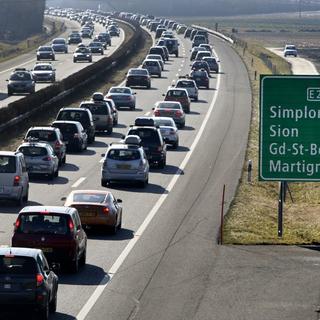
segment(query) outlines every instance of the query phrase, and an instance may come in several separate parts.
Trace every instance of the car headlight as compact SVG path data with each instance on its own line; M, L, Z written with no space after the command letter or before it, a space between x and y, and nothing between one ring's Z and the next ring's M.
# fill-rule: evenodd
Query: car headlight
M89 53L88 55L87 53L87 57L90 57Z

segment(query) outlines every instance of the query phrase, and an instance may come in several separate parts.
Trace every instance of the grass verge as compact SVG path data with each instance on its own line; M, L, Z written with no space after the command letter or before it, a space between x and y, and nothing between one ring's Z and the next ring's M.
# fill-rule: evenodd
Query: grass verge
M278 188L278 183L258 181L259 124L259 74L291 74L290 65L283 59L267 50L259 43L250 40L245 44L240 41L234 47L246 65L250 79L252 91L252 115L246 157L240 182L235 196L225 217L224 230L224 244L286 244L290 245L309 244L320 244L320 218L318 214L320 185L316 183L290 183L289 186L293 200L287 194L287 200L284 207L284 221L283 237L278 239L277 232ZM252 183L247 182L247 172L246 164L249 159L253 160ZM211 25L206 27L215 28Z

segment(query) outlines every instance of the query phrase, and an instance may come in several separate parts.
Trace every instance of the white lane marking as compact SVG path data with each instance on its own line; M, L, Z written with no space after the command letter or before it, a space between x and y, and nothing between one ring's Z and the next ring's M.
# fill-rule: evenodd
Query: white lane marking
M77 188L80 184L86 180L86 177L82 177L78 179L72 186L72 188Z
M182 69L179 69L178 72L181 72Z
M88 314L100 297L105 289L108 285L133 248L152 220L157 213L159 209L164 202L178 180L181 174L185 168L189 161L196 147L200 140L212 112L217 99L218 93L219 95L220 79L221 75L218 73L217 80L216 92L203 122L195 139L180 166L172 178L166 189L166 193L162 194L141 225L135 233L134 237L131 239L125 248L111 267L107 275L104 277L86 303L82 308L75 319L79 320L84 320Z
M5 73L9 71L23 66L32 62L36 61L36 59L34 58L21 64L10 68L2 71L0 73L1 74Z
M99 163L103 163L104 161L104 156L103 158L99 160Z
M145 116L149 116L150 115L150 111L149 110L146 114L145 112Z
M176 77L179 77L179 74L177 72Z

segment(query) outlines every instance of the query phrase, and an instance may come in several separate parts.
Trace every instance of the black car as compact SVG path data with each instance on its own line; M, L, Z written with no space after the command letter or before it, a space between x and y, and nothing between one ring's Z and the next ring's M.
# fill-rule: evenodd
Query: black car
M82 42L82 38L80 34L78 33L73 33L69 35L68 40L68 44L78 44Z
M161 46L162 47L158 46L154 46L156 47L151 47L148 54L154 54L161 55L161 56L163 60L164 61L168 61L168 59L165 51L163 47Z
M190 73L190 74L189 78L195 81L197 85L198 88L203 87L209 89L209 77L207 71L203 69L199 69L201 70L192 70Z
M125 86L127 87L136 86L144 86L148 89L152 88L151 87L151 78L149 73L147 69L139 68L130 68L128 72L126 78L126 82Z
M39 319L48 320L50 312L55 313L57 306L58 276L50 269L48 263L42 251L38 249L8 247L6 248L0 248L0 306L1 310L9 309L14 311L21 308L33 309L37 311ZM31 320L32 315L25 314L24 317Z
M56 120L60 120L77 121L81 123L88 136L88 143L93 143L95 140L95 126L93 120L92 114L91 114L90 110L86 109L76 108L61 108L58 113Z
M11 74L8 80L7 79L8 85L7 83L8 96L9 96L15 93L30 93L30 94L35 92L35 82L32 73L24 68L16 68Z
M150 164L156 164L160 168L164 168L166 164L166 145L163 139L159 128L153 126L154 124L149 125L148 118L145 124L140 121L136 126L131 127L126 136L132 135L136 135L140 137L141 143L143 147L147 157Z
M51 46L40 46L37 51L36 55L37 55L37 61L45 59L46 60L50 60L54 61L55 59L55 55L54 51Z
M197 60L192 63L191 68L193 70L199 70L203 69L208 73L206 74L210 75L210 69L209 65L206 61L202 60Z
M97 41L92 41L94 42L89 43L88 47L89 47L92 53L98 53L102 55L104 54L104 48L102 43Z
M55 121L52 123L52 127L59 128L62 135L63 140L66 145L68 151L73 150L82 151L87 149L87 145L88 143L87 139L87 135L82 126L80 122L74 121Z

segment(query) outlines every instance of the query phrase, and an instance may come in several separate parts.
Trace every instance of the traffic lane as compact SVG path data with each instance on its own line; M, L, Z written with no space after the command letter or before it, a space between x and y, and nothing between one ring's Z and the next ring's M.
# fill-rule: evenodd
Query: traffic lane
M227 193L226 202L230 203L241 172L250 121L251 102L250 87L246 71L240 59L227 45L217 40L215 46L222 61L222 69L220 89L217 93L217 100L213 107L201 139L174 188L144 233L139 235L139 240L94 307L86 319L98 319L102 313L107 318L127 319L131 316L135 319L195 319L209 284L208 277L219 256L215 254L217 233L219 226L221 195L223 184L227 185Z
M56 53L56 60L51 63L56 67L57 80L60 80L84 68L92 63L85 62L73 63L73 53L77 47L76 45L70 45L69 48L69 54ZM8 97L7 94L7 83L6 81L10 76L12 69L5 72L0 73L0 92L2 92L0 100L2 100L0 107L5 106L10 103L17 100L26 95L16 95ZM121 46L125 36L123 30L121 30L120 37L112 37L112 46L106 50L104 55L93 54L93 63L105 57L105 56L109 56ZM27 69L32 69L36 63L35 52L34 54L34 59L29 60L29 61L23 65ZM36 83L36 91L48 86L53 85L50 83ZM96 25L95 30L96 34L105 30L105 28L101 25ZM93 40L90 39L84 39L83 43L88 44ZM47 62L45 59L43 62Z

